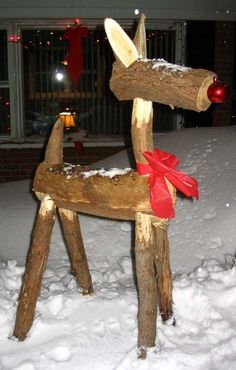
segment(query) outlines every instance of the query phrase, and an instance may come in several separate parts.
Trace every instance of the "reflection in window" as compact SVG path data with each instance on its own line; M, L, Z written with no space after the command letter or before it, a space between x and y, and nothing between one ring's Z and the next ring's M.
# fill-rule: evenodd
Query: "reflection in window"
M7 31L2 29L1 31L0 29L0 135L2 135L6 136L10 135L10 104L8 79L8 75L7 52Z
M0 73L0 81L7 81L8 79L8 74L7 55L7 31L5 30L0 30L0 66L1 64Z
M67 75L67 68L66 63L68 48L68 41L63 38L64 30L27 29L22 31L22 36L24 79L24 102L25 132L27 136L39 135L47 136L59 112L69 111L75 113L77 125L87 130L90 134L123 135L130 132L131 102L119 102L110 90L109 84L114 56L102 26L89 32L88 38L83 39L84 63L84 69L77 86L73 87ZM174 61L175 32L171 31L164 32L154 30L147 33L148 53L150 58L157 56L165 58L169 61Z
M10 135L10 105L9 92L9 88L0 88L0 135L6 135L6 136Z

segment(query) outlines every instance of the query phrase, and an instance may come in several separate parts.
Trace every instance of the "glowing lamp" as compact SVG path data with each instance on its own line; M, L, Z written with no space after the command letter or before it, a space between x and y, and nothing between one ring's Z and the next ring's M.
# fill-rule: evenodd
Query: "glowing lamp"
M68 65L68 58L66 57L61 63L66 66Z
M57 71L55 76L58 81L62 81L64 78L64 77L63 73L59 72L58 73Z
M207 93L208 98L211 102L216 103L222 103L226 101L228 99L230 91L229 88L225 82L215 79L214 78L214 82L209 86Z
M65 128L75 127L76 126L74 118L74 115L72 113L68 112L63 112L59 114L59 117L64 123Z

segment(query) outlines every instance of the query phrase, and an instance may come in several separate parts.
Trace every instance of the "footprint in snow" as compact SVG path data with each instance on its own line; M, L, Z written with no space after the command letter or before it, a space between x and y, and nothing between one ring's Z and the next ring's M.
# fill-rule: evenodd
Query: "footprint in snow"
M120 333L121 329L121 325L118 321L110 319L108 322L109 330L112 334L116 334Z
M72 357L72 352L70 348L64 346L60 346L52 350L48 353L50 358L53 359L58 362L67 361Z
M208 243L208 247L211 249L215 249L221 247L222 247L223 243L221 239L222 238L212 238Z
M133 318L134 317L129 316L125 317L124 321L124 325L125 329L129 332L134 330L135 329L137 324L135 319Z
M34 370L36 369L32 362L28 361L24 361L24 362L19 365L19 366L13 368L16 370Z
M212 208L210 209L205 213L204 218L206 220L214 219L216 216L216 212L215 208Z
M105 329L105 324L103 320L99 321L97 319L94 323L94 332L99 336L103 337L105 335L106 327Z

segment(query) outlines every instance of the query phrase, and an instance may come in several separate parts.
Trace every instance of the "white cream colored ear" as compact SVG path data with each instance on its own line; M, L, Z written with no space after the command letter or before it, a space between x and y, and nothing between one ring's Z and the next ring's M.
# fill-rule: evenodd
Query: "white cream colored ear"
M136 60L138 59L138 52L134 44L127 34L126 33L117 22L110 18L106 18L104 24L106 33L111 46L115 55L116 59L118 59L127 67L131 64Z

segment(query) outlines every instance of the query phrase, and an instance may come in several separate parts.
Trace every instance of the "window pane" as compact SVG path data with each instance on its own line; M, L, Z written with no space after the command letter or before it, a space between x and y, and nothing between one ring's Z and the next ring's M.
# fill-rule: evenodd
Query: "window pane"
M127 101L121 102L116 99L109 87L109 81L112 71L112 65L114 61L114 57L103 27L90 31L87 39L82 39L84 62L83 72L76 86L73 86L67 74L67 68L66 64L69 46L68 41L63 38L64 30L51 30L39 29L23 30L22 34L23 38L24 93L25 115L25 130L27 136L36 135L47 136L59 113L67 110L76 114L76 124L85 129L91 134L120 135L129 134L132 102ZM164 58L170 61L174 61L175 32L171 31L164 32L148 30L147 37L149 58L157 57ZM164 112L165 122L172 122ZM163 120L158 117L159 127Z
M1 64L0 73L0 81L7 81L8 79L8 74L7 55L7 31L5 30L0 30L0 66Z
M78 82L77 86L73 86L67 74L67 66L65 63L68 53L69 42L63 39L64 30L48 30L40 29L23 30L22 34L23 38L24 95L25 131L27 136L38 135L47 136L56 118L59 113L67 110L75 113L77 125L92 134L122 134L125 127L130 127L130 115L123 112L130 111L130 102L124 102L120 103L114 96L109 88L109 79L111 75L112 64L114 60L113 54L106 38L103 26L101 29L89 32L89 36L83 40L84 67L83 72ZM64 76L61 80L56 78L56 73L60 73Z
M0 135L10 135L10 107L9 92L9 88L0 88Z

